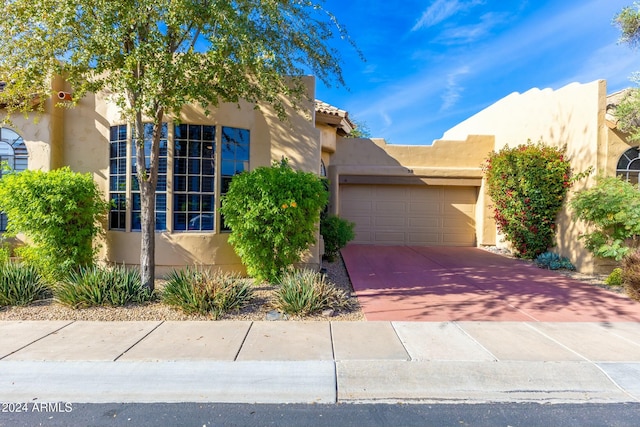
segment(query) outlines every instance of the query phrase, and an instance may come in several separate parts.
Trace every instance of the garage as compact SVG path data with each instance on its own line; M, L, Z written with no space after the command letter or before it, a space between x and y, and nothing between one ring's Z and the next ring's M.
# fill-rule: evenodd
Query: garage
M355 223L356 237L352 243L386 245L457 246L476 246L475 213L478 187L456 186L419 185L341 184L339 190L340 216Z

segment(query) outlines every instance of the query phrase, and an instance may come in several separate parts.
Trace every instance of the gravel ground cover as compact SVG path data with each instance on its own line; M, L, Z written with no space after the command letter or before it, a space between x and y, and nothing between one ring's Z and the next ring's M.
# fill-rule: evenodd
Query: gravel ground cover
M0 309L0 320L76 320L99 321L128 321L143 320L148 321L181 320L212 320L211 317L197 314L189 315L159 302L121 307L97 307L82 309L72 309L58 304L51 299L46 299L25 307L9 307ZM293 320L315 320L360 321L365 319L354 293L342 259L340 258L333 263L323 263L328 280L347 292L352 303L350 309L333 312L326 312L300 318L288 317ZM276 286L265 284L254 287L254 298L252 302L239 311L226 314L217 320L245 320L258 321L267 319L267 315L273 310L271 302L275 297ZM163 285L163 280L156 280L156 288L161 289Z

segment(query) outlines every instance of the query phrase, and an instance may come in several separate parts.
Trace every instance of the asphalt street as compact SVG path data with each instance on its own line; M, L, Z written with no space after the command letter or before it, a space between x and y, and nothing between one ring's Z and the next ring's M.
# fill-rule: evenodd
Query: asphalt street
M46 410L34 409L37 403L31 402L26 406L27 412L0 412L0 427L30 427L34 426L57 427L82 426L103 427L158 427L162 426L201 427L275 426L282 427L389 427L430 427L500 426L523 427L567 427L638 426L640 421L640 403L620 404L539 404L535 403L479 404L381 404L279 405L179 403L125 404L77 404L62 402Z

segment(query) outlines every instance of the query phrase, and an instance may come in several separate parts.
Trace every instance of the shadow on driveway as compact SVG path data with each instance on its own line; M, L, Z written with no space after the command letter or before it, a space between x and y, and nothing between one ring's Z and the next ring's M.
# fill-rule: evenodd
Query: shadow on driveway
M460 247L426 247L349 245L341 251L353 286L367 320L402 321L533 321L556 322L640 322L640 304L626 296L575 280L556 272L541 269L530 263L497 255L478 248Z

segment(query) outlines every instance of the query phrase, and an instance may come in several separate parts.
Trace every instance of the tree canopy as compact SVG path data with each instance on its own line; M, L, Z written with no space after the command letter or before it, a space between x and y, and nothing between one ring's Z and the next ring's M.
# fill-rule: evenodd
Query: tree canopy
M27 94L46 96L50 94L50 80L53 74L63 75L73 86L75 100L87 93L107 89L122 108L124 116L133 120L138 110L153 118L160 107L166 112L178 112L185 103L199 103L205 107L222 102L268 102L284 114L281 95L302 95L302 82L286 78L311 73L327 83L343 83L338 51L329 44L336 37L347 38L346 33L333 16L318 4L308 0L257 0L239 1L217 0L148 0L126 1L102 0L9 0L4 2L3 18L0 22L0 81L9 82L1 96L6 100Z
M636 87L629 90L616 108L616 116L618 120L618 128L624 132L629 133L631 141L640 141L640 88ZM619 42L627 44L634 49L640 46L640 2L634 2L633 6L624 7L614 18L614 23L620 30L621 34ZM640 73L634 73L630 79L637 84L640 84Z
M141 273L144 284L153 288L154 250L154 211L160 127L165 114L178 113L185 104L198 104L208 108L222 102L237 102L242 99L257 105L268 104L284 119L287 100L295 102L303 99L305 87L299 76L311 73L329 85L344 84L336 41L340 39L350 41L346 32L333 15L324 9L319 0L4 0L0 27L0 80L7 84L0 94L0 103L9 113L30 108L23 100L28 96L51 96L51 80L54 75L63 76L73 89L74 101L90 92L105 91L120 108L125 121L132 123L137 144L143 144L143 121L152 122L154 126L151 155L147 163L142 149L137 150L137 168L137 177L141 190L142 218Z

